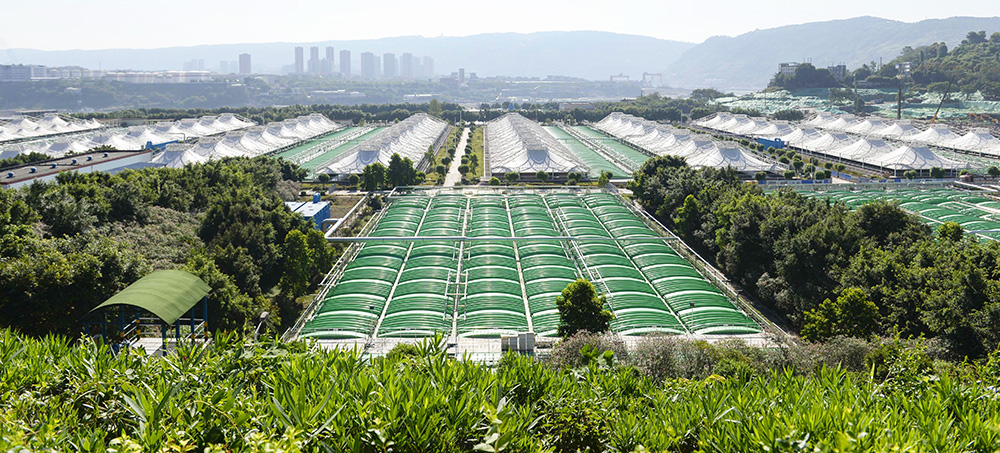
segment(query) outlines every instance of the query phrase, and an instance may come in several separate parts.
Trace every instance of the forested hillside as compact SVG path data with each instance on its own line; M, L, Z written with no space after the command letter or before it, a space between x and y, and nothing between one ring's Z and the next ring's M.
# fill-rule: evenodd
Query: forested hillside
M759 187L741 182L735 171L708 169L694 170L675 157L659 157L648 160L636 174L633 189L640 202L663 221L675 226L677 233L705 256L711 257L733 281L792 322L807 340L821 340L840 335L859 337L902 335L935 339L953 359L982 357L1000 343L1000 242L981 243L964 233L957 223L945 223L936 233L897 205L877 201L851 212L846 206L804 196L788 190L765 194Z
M1000 100L1000 31L987 35L986 31L971 31L960 45L949 50L945 43L935 43L914 48L908 46L902 50L901 55L885 66L879 75L892 77L896 75L895 65L908 62L912 65L910 76L917 89L924 89L935 92L951 91L952 95L969 96L979 91L988 100Z
M61 173L55 183L37 183L22 189L0 191L0 313L0 327L12 327L31 336L58 333L76 335L79 319L94 307L150 271L177 267L198 275L211 286L209 319L211 329L241 329L247 320L266 310L275 315L274 323L293 322L298 310L294 301L330 268L336 255L318 230L285 207L282 200L297 197L302 171L279 159L226 159L181 169L159 168L117 173ZM289 274L286 262L306 263L306 275Z

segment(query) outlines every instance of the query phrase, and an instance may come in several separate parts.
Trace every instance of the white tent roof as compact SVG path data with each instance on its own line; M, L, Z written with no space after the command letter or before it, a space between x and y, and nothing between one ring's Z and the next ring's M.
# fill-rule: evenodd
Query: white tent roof
M98 134L92 137L91 139L97 147L104 146L109 146L114 148L117 150L137 150L142 149L130 141L125 139L123 134L119 134Z
M993 136L988 128L971 128L969 132L946 143L946 146L962 150L983 152L987 153L1000 154L1000 140Z
M789 134L794 131L791 126L785 121L773 121L767 126L752 133L753 136L764 138L778 138Z
M970 164L958 162L943 158L939 156L926 147L918 146L905 145L892 152L871 160L872 164L892 170L928 170L935 167L947 169L959 169L968 168Z
M658 155L673 154L692 141L694 137L690 134L682 133L678 132L665 137L661 140L649 146L646 148Z
M729 116L728 120L722 123L715 127L718 130L729 132L734 132L752 121L747 115L741 114Z
M245 154L240 150L227 145L220 139L202 139L190 149L196 154L207 159L212 160L230 157L237 157L242 156Z
M883 120L875 118L868 118L844 130L847 132L857 134L868 134L878 130L885 129L888 125Z
M186 149L182 150L167 150L162 152L153 158L151 162L163 164L169 168L180 168L190 164L199 164L208 162L208 158L199 155L191 149Z
M757 131L765 129L771 125L763 118L749 118L749 121L742 123L730 131L730 132L742 135L754 135Z
M392 154L398 154L404 158L409 158L416 165L422 161L424 154L427 150L447 128L447 123L424 113L418 113L388 128L382 130L377 134L339 156L330 164L320 171L333 174L361 174L366 166L377 161L388 167Z
M511 172L526 173L534 173L538 171L545 171L549 173L565 173L572 172L589 173L589 168L562 143L557 140L543 129L535 122L515 113L509 113L489 122L486 127L488 161L491 167L490 172L495 174Z
M43 153L56 157L61 157L68 153L82 153L99 146L88 139L82 138L77 139L68 139L58 140L49 145Z
M844 131L849 128L856 125L860 122L854 115L841 115L834 120L824 124L821 127L828 130L835 131Z
M733 116L727 112L719 112L714 115L709 117L703 118L695 123L703 127L717 129L719 125L724 123L729 120Z
M860 162L869 162L879 156L893 152L893 147L881 139L869 138L862 138L846 146L824 152L826 154Z
M694 137L681 146L672 148L665 154L688 158L687 157L702 155L712 152L717 148L716 143L709 137Z
M908 136L902 138L902 140L931 145L940 145L958 138L959 136L951 131L946 125L931 125L928 129L920 133Z
M811 151L822 152L848 145L854 141L851 137L844 133L827 132L814 139L798 145L800 147Z
M880 130L874 131L873 134L874 135L891 139L901 140L907 137L918 134L921 132L911 125L909 121L904 121L898 122Z
M826 124L836 120L836 117L832 113L826 112L818 112L816 116L805 122L801 124L814 127L822 127Z
M131 127L124 138L130 141L140 148L144 148L148 141L155 145L156 145L175 140L175 139L162 136L156 133L153 128L143 127Z
M726 143L718 143L712 149L700 154L691 156L686 158L689 165L694 168L709 167L721 168L732 167L741 172L774 171L775 166L759 159L734 144Z
M21 117L11 120L5 124L0 123L0 142L37 137L91 130L103 127L103 125L95 120L80 120L70 117L49 113L40 118Z
M784 142L798 146L798 145L815 139L821 136L823 133L812 127L806 126L793 129L789 133L779 137Z

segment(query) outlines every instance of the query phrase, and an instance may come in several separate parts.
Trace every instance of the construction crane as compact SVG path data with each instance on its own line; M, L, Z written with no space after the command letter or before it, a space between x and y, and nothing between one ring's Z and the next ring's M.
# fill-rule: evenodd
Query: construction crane
M952 83L953 82L949 81L939 104L937 108L931 121L931 125L935 123L939 113L950 91Z

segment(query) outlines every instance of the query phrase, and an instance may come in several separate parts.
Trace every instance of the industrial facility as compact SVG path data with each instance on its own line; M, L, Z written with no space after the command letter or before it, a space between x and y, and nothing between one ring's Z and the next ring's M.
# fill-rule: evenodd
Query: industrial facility
M756 335L762 326L739 306L736 294L703 263L693 264L694 258L675 237L661 237L656 222L611 192L592 190L519 190L478 188L395 191L385 208L359 235L328 278L328 284L290 334L295 337L334 340L403 339L441 333L452 338L495 338L529 332L539 337L555 337L559 319L554 300L569 282L586 277L604 294L615 317L611 330L626 336L660 333L696 336Z

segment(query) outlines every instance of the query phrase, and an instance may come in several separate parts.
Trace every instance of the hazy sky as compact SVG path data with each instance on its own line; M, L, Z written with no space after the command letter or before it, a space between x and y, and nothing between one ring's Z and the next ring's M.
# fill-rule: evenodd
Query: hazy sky
M869 15L909 22L956 16L996 16L1000 14L998 0L840 0L836 1L744 0L671 1L661 0L515 0L465 2L429 0L266 0L188 0L156 1L114 0L5 1L0 37L0 48L70 49L147 48L209 44L274 42L302 42L361 39L408 35L435 36L461 36L491 32L525 32L560 30L598 30L642 35L698 43L713 35L736 35L755 30L785 25Z

